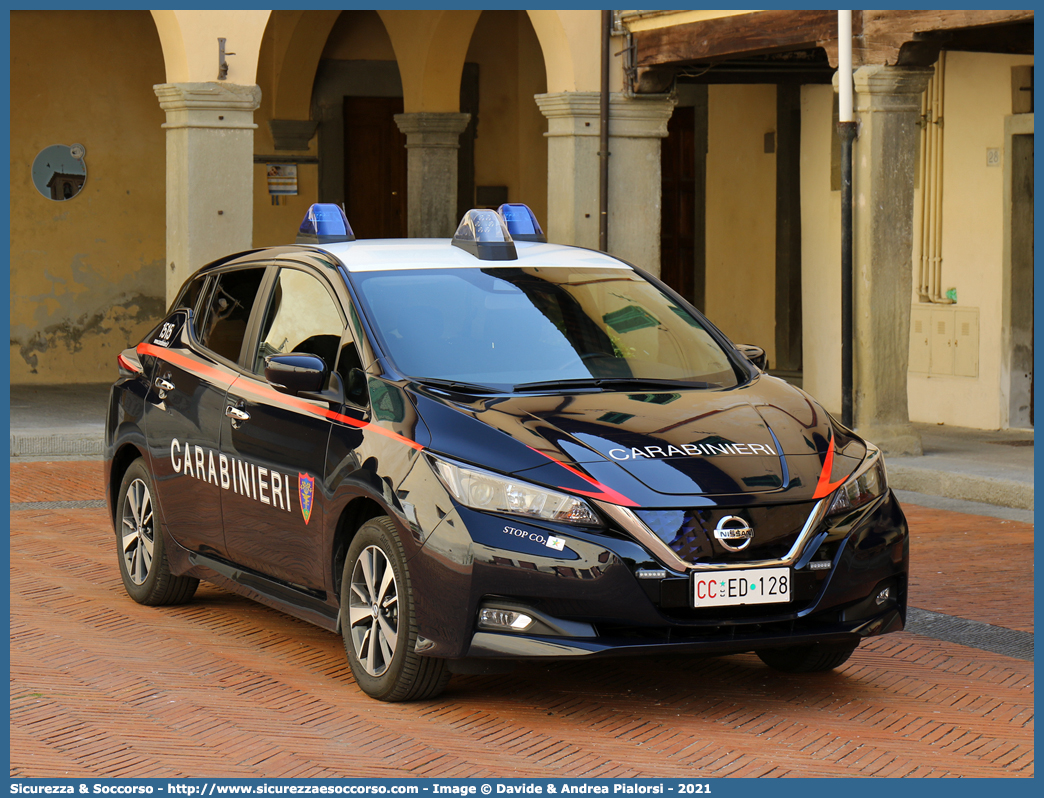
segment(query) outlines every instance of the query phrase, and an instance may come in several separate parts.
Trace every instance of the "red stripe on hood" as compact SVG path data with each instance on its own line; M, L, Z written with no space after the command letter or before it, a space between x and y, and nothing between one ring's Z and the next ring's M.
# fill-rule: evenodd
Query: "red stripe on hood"
M613 504L630 507L636 507L640 505L611 488L597 481L578 470L558 460L545 452L526 446L533 451L551 460L598 489L597 493L593 492L561 487L565 491L607 501Z

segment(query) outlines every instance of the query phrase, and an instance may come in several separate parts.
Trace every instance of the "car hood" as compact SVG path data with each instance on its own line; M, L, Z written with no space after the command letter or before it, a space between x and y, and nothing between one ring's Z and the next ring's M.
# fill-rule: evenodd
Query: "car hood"
M696 503L720 502L729 498L740 504L766 500L797 501L818 498L825 485L832 488L854 470L865 454L865 444L835 422L810 396L776 378L761 376L744 386L729 390L687 390L647 392L599 391L549 395L516 395L474 398L414 384L409 391L431 435L431 450L498 472L516 475L531 481L623 504L647 506L676 502L677 497L688 496Z

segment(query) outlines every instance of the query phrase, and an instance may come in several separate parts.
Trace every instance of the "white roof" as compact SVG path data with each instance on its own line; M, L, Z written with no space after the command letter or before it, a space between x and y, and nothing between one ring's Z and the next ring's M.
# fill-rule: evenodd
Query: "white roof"
M450 243L451 239L413 239L370 239L318 245L319 248L335 256L351 272L415 269L456 268L536 267L567 266L571 268L597 267L631 269L629 265L601 252L582 248L533 242L514 241L518 260L483 260Z

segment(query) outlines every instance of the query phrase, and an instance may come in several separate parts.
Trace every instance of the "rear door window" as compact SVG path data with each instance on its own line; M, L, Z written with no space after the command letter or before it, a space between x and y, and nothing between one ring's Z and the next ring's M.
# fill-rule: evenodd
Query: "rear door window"
M266 271L265 267L255 267L228 271L218 274L214 288L200 313L200 324L197 330L200 344L219 356L231 362L238 362L251 313Z
M170 310L182 309L186 309L194 311L209 275L205 274L198 276L186 284L182 289L178 297L172 305Z

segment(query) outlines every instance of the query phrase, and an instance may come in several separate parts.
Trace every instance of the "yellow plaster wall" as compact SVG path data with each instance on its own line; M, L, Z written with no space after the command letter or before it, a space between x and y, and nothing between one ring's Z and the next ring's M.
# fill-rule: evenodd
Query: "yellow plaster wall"
M115 355L136 342L157 322L164 309L165 212L165 118L151 86L164 82L164 63L155 25L148 11L15 11L11 12L10 201L11 383L38 384L101 382L116 379ZM70 201L56 202L43 197L31 183L31 167L36 154L46 146L84 144L87 178L82 192Z
M840 327L840 192L831 190L831 155L832 137L836 135L832 117L834 97L833 87L826 85L808 85L801 88L801 142L800 165L801 197L803 388L822 403L829 411L839 414L841 406L840 368L841 354Z
M314 164L298 164L298 195L280 197L279 204L273 204L267 186L266 163L254 163L254 216L253 243L255 247L282 246L293 243L308 207L318 200L318 166ZM281 162L279 154L271 154L271 162Z
M484 11L476 26L466 60L479 65L480 112L475 147L475 185L502 185L508 187L509 201L525 203L531 207L543 227L547 230L547 166L546 121L533 99L534 95L546 91L544 65L539 43L525 12L511 11Z
M776 166L775 155L764 153L764 135L776 130L776 91L772 85L711 85L708 94L708 128L706 230L706 315L735 342L753 344L765 348L771 364L775 362L775 200Z
M1011 66L1033 63L1033 57L975 53L949 52L946 57L944 128L942 271L943 289L956 288L959 308L979 308L979 372L977 378L909 373L909 407L912 420L996 430L1002 422L1001 402L1006 400L1008 386L1001 385L1003 257L1003 165L987 167L987 148L1000 148L1005 159L1004 117L1011 114Z

